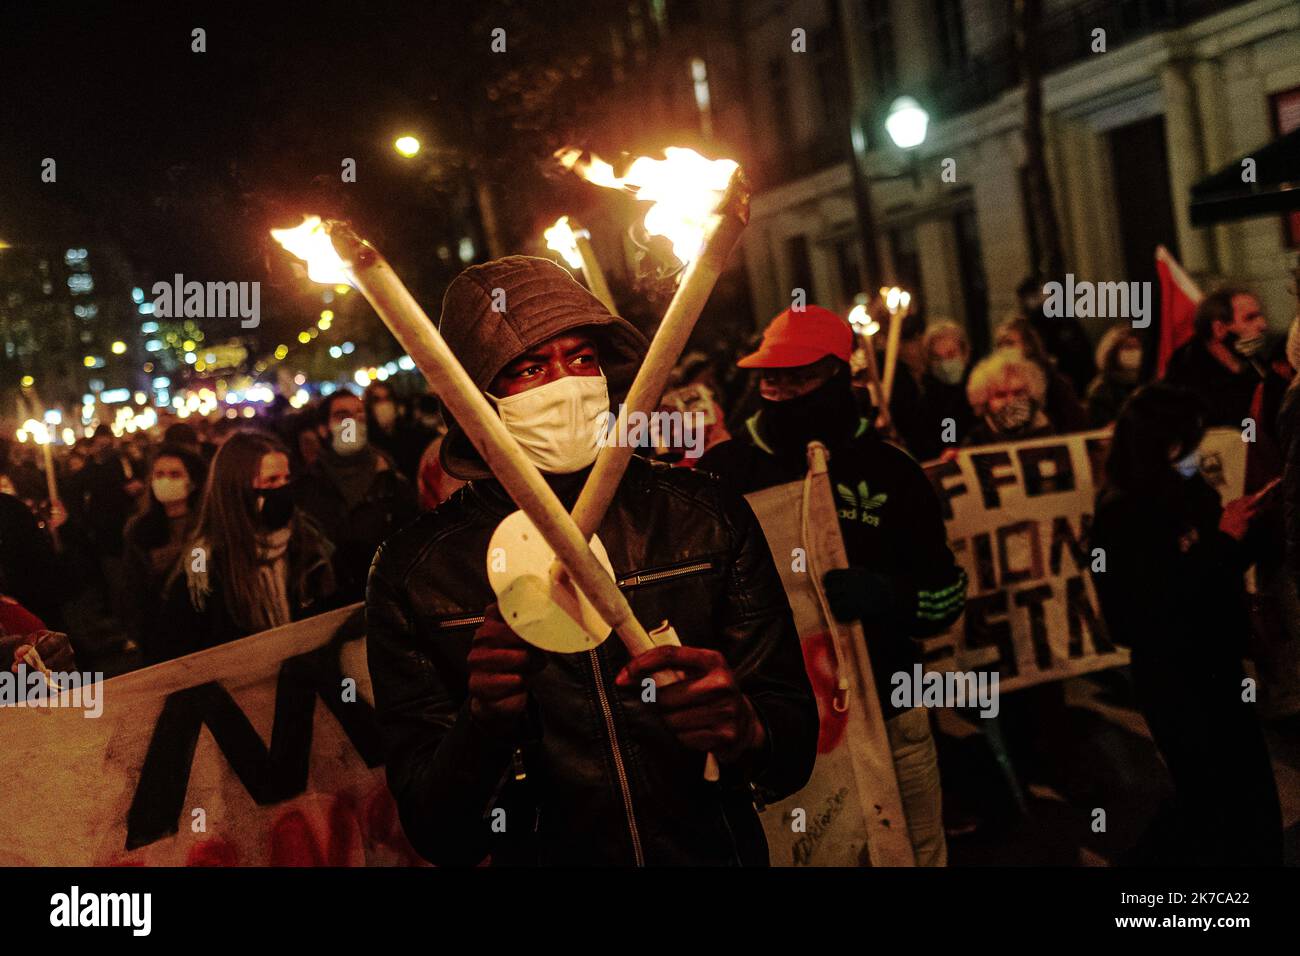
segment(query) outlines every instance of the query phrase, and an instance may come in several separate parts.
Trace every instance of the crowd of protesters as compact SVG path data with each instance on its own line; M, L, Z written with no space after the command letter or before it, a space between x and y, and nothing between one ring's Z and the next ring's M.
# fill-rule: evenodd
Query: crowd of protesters
M1089 336L1077 319L1045 317L1041 282L1025 281L1019 308L994 327L990 354L975 356L964 327L940 316L903 315L891 400L878 408L869 369L884 367L886 334L861 339L841 316L813 305L781 313L756 337L685 354L674 373L664 402L704 412L709 434L702 458L646 447L644 455L717 476L729 493L745 493L800 477L809 440L827 444L836 488L848 489L839 520L850 565L822 582L836 617L867 622L871 657L918 862L941 866L946 857L939 769L927 712L890 705L888 675L919 662L916 640L950 627L964 609L967 581L946 542L939 504L919 464L955 454L957 448L1114 427L1091 537L1110 557L1108 574L1094 576L1111 638L1131 649L1137 700L1174 781L1178 808L1161 822L1185 838L1199 823L1214 839L1164 843L1150 852L1168 863L1171 845L1196 845L1201 855L1186 862L1278 862L1281 853L1279 804L1259 719L1241 700L1242 661L1260 634L1243 576L1253 566L1279 629L1296 625L1300 548L1300 332L1294 327L1285 345L1269 336L1258 296L1233 287L1207 295L1197 311L1194 336L1170 356L1161 382L1154 382L1154 340L1123 322ZM0 442L0 664L24 641L56 661L157 663L364 599L376 551L421 512L437 509L470 479L463 433L446 431L435 399L375 382L361 394L343 386L299 411L278 403L259 419L176 420L146 433L115 435L106 425L57 454L59 501L50 502L41 457L32 444ZM1245 497L1224 503L1199 472L1196 448L1213 425L1250 431ZM1023 698L1020 719L1036 725L1062 700L1059 684ZM76 624L92 618L117 622L109 646L84 640ZM508 628L487 614L491 640L510 648ZM875 302L873 315L885 326L889 315Z

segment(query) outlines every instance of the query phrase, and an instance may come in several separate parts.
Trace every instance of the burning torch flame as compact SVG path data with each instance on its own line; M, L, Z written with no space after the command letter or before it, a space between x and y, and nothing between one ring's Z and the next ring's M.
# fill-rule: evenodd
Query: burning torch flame
M664 150L666 159L658 160L643 156L634 160L624 176L615 176L612 165L594 156L585 161L581 149L561 149L555 156L561 164L596 185L628 191L639 201L654 203L645 216L644 225L648 234L663 236L669 240L677 258L687 264L700 252L709 219L718 205L738 165L729 159L709 160L689 148L669 147Z
M29 436L37 445L43 445L49 443L51 439L44 422L33 419L26 420L19 432L19 441L25 441Z
M865 304L859 302L850 312L848 316L849 323L858 334L872 336L879 332L880 326L875 320L871 318Z
M887 309L892 313L907 309L910 304L910 293L898 287L881 288L881 294L885 301Z
M577 235L572 228L568 216L561 216L554 225L543 231L547 247L561 255L572 269L581 269L584 265L577 247Z
M297 227L286 229L270 229L272 237L294 256L306 262L308 276L312 281L323 284L351 284L351 278L344 263L334 248L319 216L305 216L303 222Z

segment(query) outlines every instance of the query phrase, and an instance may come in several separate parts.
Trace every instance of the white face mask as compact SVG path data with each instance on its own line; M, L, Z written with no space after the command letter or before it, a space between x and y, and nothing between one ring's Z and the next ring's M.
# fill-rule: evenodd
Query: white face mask
M610 409L605 376L569 376L502 399L489 395L507 429L519 443L525 454L543 473L569 475L593 463L598 453L598 438Z
M180 501L189 496L189 484L187 480L182 478L154 478L151 483L152 490L155 498L162 504L168 504Z

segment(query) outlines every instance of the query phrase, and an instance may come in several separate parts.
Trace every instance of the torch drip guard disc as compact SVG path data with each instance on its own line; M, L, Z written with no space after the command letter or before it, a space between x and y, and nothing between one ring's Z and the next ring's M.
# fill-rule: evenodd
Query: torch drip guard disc
M498 600L498 606L505 623L527 642L543 650L561 653L573 653L592 650L607 639L612 631L580 589L569 591L552 582L550 572L555 554L526 513L516 510L499 524L489 542L486 564L489 582ZM593 535L590 542L592 553L613 579L614 573L606 551L599 538Z

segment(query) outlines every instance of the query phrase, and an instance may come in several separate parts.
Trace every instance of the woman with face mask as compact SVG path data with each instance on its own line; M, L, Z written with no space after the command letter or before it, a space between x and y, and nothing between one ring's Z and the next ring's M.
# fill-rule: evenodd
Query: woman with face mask
M124 532L124 560L126 569L129 634L142 650L146 662L158 661L160 652L157 626L163 588L170 573L180 557L182 545L193 533L197 521L199 500L206 476L206 468L201 459L181 448L163 444L154 454L146 473L149 477L148 490L141 496L140 511L127 522Z
M926 368L922 377L919 418L924 422L924 431L909 442L909 449L918 460L923 462L938 458L945 450L959 446L965 439L975 419L966 394L966 384L970 371L970 344L963 327L948 319L934 319L927 325L923 339Z
M1268 490L1223 504L1200 470L1198 449L1206 427L1207 409L1189 390L1159 382L1137 390L1123 408L1115 426L1088 546L1094 558L1091 574L1111 640L1130 649L1137 701L1174 784L1175 800L1159 816L1130 861L1136 864L1185 865L1281 865L1282 859L1281 817L1271 761L1242 663L1251 627L1242 575L1255 560L1274 503Z
M263 432L236 431L218 451L204 492L194 535L186 542L168 581L161 624L166 643L162 657L174 657L262 631L329 609L337 590L330 560L333 548L317 525L294 507L287 450L277 439Z
M1116 419L1124 402L1137 386L1142 359L1142 343L1136 332L1128 324L1119 324L1112 327L1104 334L1097 347L1096 357L1098 372L1088 388L1085 399L1089 422L1092 427L1104 427Z
M1085 430L1090 428L1086 411L1073 384L1058 368L1055 357L1048 353L1042 339L1029 320L1014 315L1000 324L994 332L994 343L997 350L1014 352L1040 369L1045 381L1044 412L1059 434Z
M972 371L967 386L967 396L978 420L968 431L964 445L981 445L1020 440L1056 434L1057 430L1045 411L1046 380L1039 366L1013 351L1002 350L981 361Z

